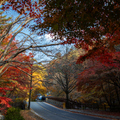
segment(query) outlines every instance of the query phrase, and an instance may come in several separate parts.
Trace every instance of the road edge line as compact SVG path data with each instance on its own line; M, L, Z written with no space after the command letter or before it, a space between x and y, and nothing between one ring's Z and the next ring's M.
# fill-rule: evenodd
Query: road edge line
M45 120L49 120L44 117L35 112L32 108L31 111L32 112L38 116Z

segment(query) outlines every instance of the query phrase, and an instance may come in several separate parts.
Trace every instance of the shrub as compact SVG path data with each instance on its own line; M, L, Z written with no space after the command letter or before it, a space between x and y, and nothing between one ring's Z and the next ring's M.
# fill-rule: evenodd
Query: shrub
M23 98L17 98L14 100L13 101L11 104L11 106L16 107L14 108L19 108L23 110L25 109L25 105L24 100Z
M21 116L20 112L20 109L18 108L10 107L7 111L6 115L5 116L5 120L26 120Z

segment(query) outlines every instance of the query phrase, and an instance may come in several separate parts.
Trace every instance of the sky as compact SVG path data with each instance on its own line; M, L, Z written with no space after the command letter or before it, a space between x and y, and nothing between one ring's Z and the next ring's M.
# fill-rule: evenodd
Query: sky
M46 51L48 52L46 53L51 55L53 56L48 56L44 54L38 49L36 49L38 50L34 52L34 57L38 62L45 61L49 61L53 59L55 59L55 54L59 52L61 52L61 54L64 54L64 52L63 52L65 48L65 46L61 45L57 45L57 46L44 48L41 50ZM34 33L31 37L34 39L37 45L50 44L56 43L61 41L59 41L51 42L53 38L49 35L51 34L45 34L41 36L39 36L35 34ZM22 34L24 33L30 35L31 32L30 32L29 28L25 28L21 31L24 32L17 35L15 39L19 41L24 40L26 37L26 35ZM12 10L8 10L6 11L5 11L4 15L7 15L7 17L12 17L12 20L13 22L18 15L18 13ZM31 44L31 39L28 39L30 40L26 42L25 45L28 46ZM20 24L16 25L13 29L14 30L18 28L19 25ZM29 54L29 52L32 52L28 50L27 49L26 54ZM32 24L30 25L34 24L33 20L30 24Z

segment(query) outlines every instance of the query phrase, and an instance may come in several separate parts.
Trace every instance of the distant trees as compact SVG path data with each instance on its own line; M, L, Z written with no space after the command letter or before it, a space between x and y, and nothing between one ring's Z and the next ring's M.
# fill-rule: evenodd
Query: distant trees
M119 80L120 82L119 76L120 69L119 71L119 62L114 62L114 64L115 65L111 66L111 63L102 63L99 61L87 60L80 65L76 64L76 60L79 55L77 52L80 53L76 50L74 50L69 52L63 56L57 55L60 56L56 59L50 62L50 64L48 68L47 67L48 75L46 79L51 83L51 91L52 91L56 94L52 94L52 95L57 97L59 96L67 98L65 99L70 99L71 94L73 97L72 99L78 100L83 103L93 104L97 104L100 107L105 105L109 106L109 109L112 110L116 110L120 109L120 87ZM119 60L119 54L115 53L117 54L113 54L114 58L114 59ZM80 91L76 94L76 90ZM77 97L75 97L75 94L77 95ZM75 89L74 91L74 88L77 88ZM50 66L51 64L51 68Z
M89 98L94 101L94 97L97 101L103 97L105 101L110 107L115 105L115 102L118 106L119 104L119 79L118 75L120 67L120 65L119 56L120 52L115 50L120 47L119 45L120 43L120 14L119 16L120 8L120 2L117 0L110 1L98 0L86 0L88 1L80 0L57 0L59 1L51 0L45 0L46 4L45 9L44 20L43 24L39 24L39 25L34 27L34 29L37 29L43 27L42 31L46 31L50 33L51 33L51 35L55 36L55 40L61 39L59 40L61 40L63 44L74 44L76 48L80 49L81 48L85 50L85 54L79 56L76 63L79 64L83 63L85 60L92 61L90 63L88 62L91 66L88 67L88 69L79 74L78 83L77 83L79 91L83 91L81 92L86 94L86 98ZM94 62L94 66L92 66L93 61ZM110 75L111 77L108 76ZM118 78L115 77L117 76ZM109 93L107 92L110 91ZM114 94L113 96L111 95ZM98 96L97 98L95 97Z
M76 57L77 57L74 50L73 51L69 51L68 47L67 49L66 47L66 51L64 55L62 56L59 55L59 57L57 59L50 62L50 67L47 68L48 74L47 78L49 79L47 80L53 82L53 85L52 86L55 91L56 89L57 95L58 96L60 96L61 93L64 93L65 94L66 102L66 108L69 108L68 100L70 99L70 93L74 93L72 92L76 90L77 79L78 77L78 73L82 71L83 69L82 65L77 65L76 62Z
M47 74L45 70L45 68L40 65L33 65L32 72L32 92L31 96L32 100L35 100L38 94L45 95L47 91L45 86L43 86L45 77L46 73Z
M96 62L88 61L88 68L79 74L78 81L77 86L78 84L78 89L81 93L80 101L84 103L95 103L99 105L100 106L104 105L104 104L109 106L110 110L116 110L120 109L120 85L119 80L120 82L119 76L119 72L120 72L119 68L117 68L113 66L107 66L97 61ZM89 68L89 64L91 65Z

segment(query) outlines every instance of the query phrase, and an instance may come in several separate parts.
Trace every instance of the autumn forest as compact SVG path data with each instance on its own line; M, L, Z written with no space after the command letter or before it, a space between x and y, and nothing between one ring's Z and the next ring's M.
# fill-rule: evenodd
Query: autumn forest
M66 108L70 108L69 100L78 102L82 104L94 104L98 106L103 110L108 109L110 111L120 111L120 1L118 0L1 0L0 3L0 111L3 111L10 107L12 102L16 99L32 101L35 101L39 93L40 94L46 96L50 96L56 98L61 98L66 100ZM104 109L104 105L106 108Z

